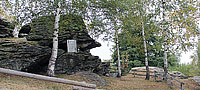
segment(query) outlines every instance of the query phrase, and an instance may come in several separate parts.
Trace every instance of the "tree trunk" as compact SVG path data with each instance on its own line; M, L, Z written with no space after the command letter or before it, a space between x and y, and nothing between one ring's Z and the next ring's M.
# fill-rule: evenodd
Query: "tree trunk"
M57 8L55 20L54 27L53 41L53 45L51 57L49 61L47 73L49 76L54 76L55 63L57 58L58 46L58 37L59 27L60 13L60 9L61 11L60 7L60 5L61 7L60 2L58 2L58 7Z
M149 80L150 79L150 75L149 70L148 61L147 50L146 41L144 28L144 24L142 15L139 17L141 18L142 30L143 39L144 45L145 54L145 58L146 72L146 78L144 79Z
M116 33L116 40L117 50L118 62L118 77L121 77L121 69L120 56L119 46L118 35L118 30Z
M167 36L165 34L164 40L165 38L164 45L164 80L167 80L168 67L167 54Z
M164 24L162 27L162 32L164 32L164 74L164 78L163 79L167 81L168 65L167 56L167 29L164 31L164 26L163 28ZM164 14L165 10L165 0L162 1L163 7L162 6L163 10L163 22L165 19L165 12Z
M21 28L21 25L16 24L14 29L12 33L14 37L18 38L18 35Z

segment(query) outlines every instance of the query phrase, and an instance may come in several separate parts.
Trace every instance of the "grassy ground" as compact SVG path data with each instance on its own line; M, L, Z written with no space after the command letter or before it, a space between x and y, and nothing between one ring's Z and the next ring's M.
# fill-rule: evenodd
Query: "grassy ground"
M70 90L72 86L70 85L63 84L59 83L52 82L39 80L28 78L17 76L4 74L0 74L0 89L16 90Z
M39 80L28 78L17 76L4 74L0 74L0 89L17 90L72 90L72 85L68 85L59 83L52 82ZM176 90L176 88L170 88L166 82L156 82L152 79L153 80L144 80L144 77L138 77L140 76L132 77L134 76L130 74L121 78L107 77L103 77L108 80L109 83L108 86L104 87L99 87L97 88L108 90ZM200 88L200 87L191 80L189 79L184 79L180 81L182 81L185 83L184 88L184 90L199 90ZM70 79L72 80L83 81L89 82L86 79L79 76L69 75L61 75L57 77Z
M180 81L184 83L183 88L185 90L200 90L200 86L191 79L177 79ZM176 84L177 84L177 83L176 82Z
M110 86L104 87L104 89L109 90L171 90L168 85L164 82L156 82L153 80L143 80L146 78L142 77L137 77L139 76L133 77L134 76L130 74L126 76L121 78L113 78L107 77L106 79L110 81L111 83L108 85Z

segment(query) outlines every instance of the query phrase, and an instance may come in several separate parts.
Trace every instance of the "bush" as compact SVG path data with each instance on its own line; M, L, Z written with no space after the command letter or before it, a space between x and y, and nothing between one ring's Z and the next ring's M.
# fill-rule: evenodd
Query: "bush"
M200 71L199 67L189 64L182 64L174 67L170 67L169 70L170 71L179 71L183 73L184 75L191 76L199 76L200 75Z

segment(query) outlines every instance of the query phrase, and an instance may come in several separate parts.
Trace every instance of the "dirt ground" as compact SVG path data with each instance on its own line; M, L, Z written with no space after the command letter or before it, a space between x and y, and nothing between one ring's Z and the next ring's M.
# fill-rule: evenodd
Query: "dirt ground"
M129 74L126 76L124 76L120 78L110 77L101 77L107 80L108 86L100 86L96 88L107 90L178 90L176 87L170 88L168 84L165 82L155 82L155 80L153 79L148 80L144 80L144 77L140 77L138 76L134 77L133 75ZM47 81L39 80L28 78L18 76L3 74L0 73L0 89L17 90L72 90L72 85L63 84L59 83L51 82ZM200 86L197 85L193 80L189 79L181 79L181 81L185 83L184 86L184 90L200 90ZM64 78L66 78L71 80L84 81L90 83L88 80L82 77L75 75L61 75L57 77Z

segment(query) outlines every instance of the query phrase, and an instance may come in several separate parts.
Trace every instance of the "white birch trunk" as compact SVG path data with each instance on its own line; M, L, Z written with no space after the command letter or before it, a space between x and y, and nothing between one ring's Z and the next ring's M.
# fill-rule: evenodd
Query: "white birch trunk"
M144 28L144 24L142 15L140 15L142 27L142 32L144 45L145 55L145 59L146 73L146 80L149 80L150 76L149 71L148 61L148 57L147 54L148 54L147 50L146 41Z
M19 32L21 28L21 25L16 24L14 29L12 33L14 37L18 38Z
M49 61L47 73L49 76L54 76L55 63L57 58L58 46L58 37L59 27L60 13L61 9L60 8L61 4L60 6L60 2L58 2L58 7L57 8L55 20L54 27L53 42L52 54L50 60Z
M162 32L164 32L164 79L165 80L167 81L168 65L167 56L167 29L164 31L164 24L162 27ZM164 14L165 6L165 1L162 1L163 7L163 22L165 18L165 12Z
M164 43L164 80L167 80L168 66L167 53L167 37L165 32L164 40L165 38Z
M118 62L118 77L121 77L121 69L120 56L119 45L118 34L118 30L116 33L116 40L117 50Z

